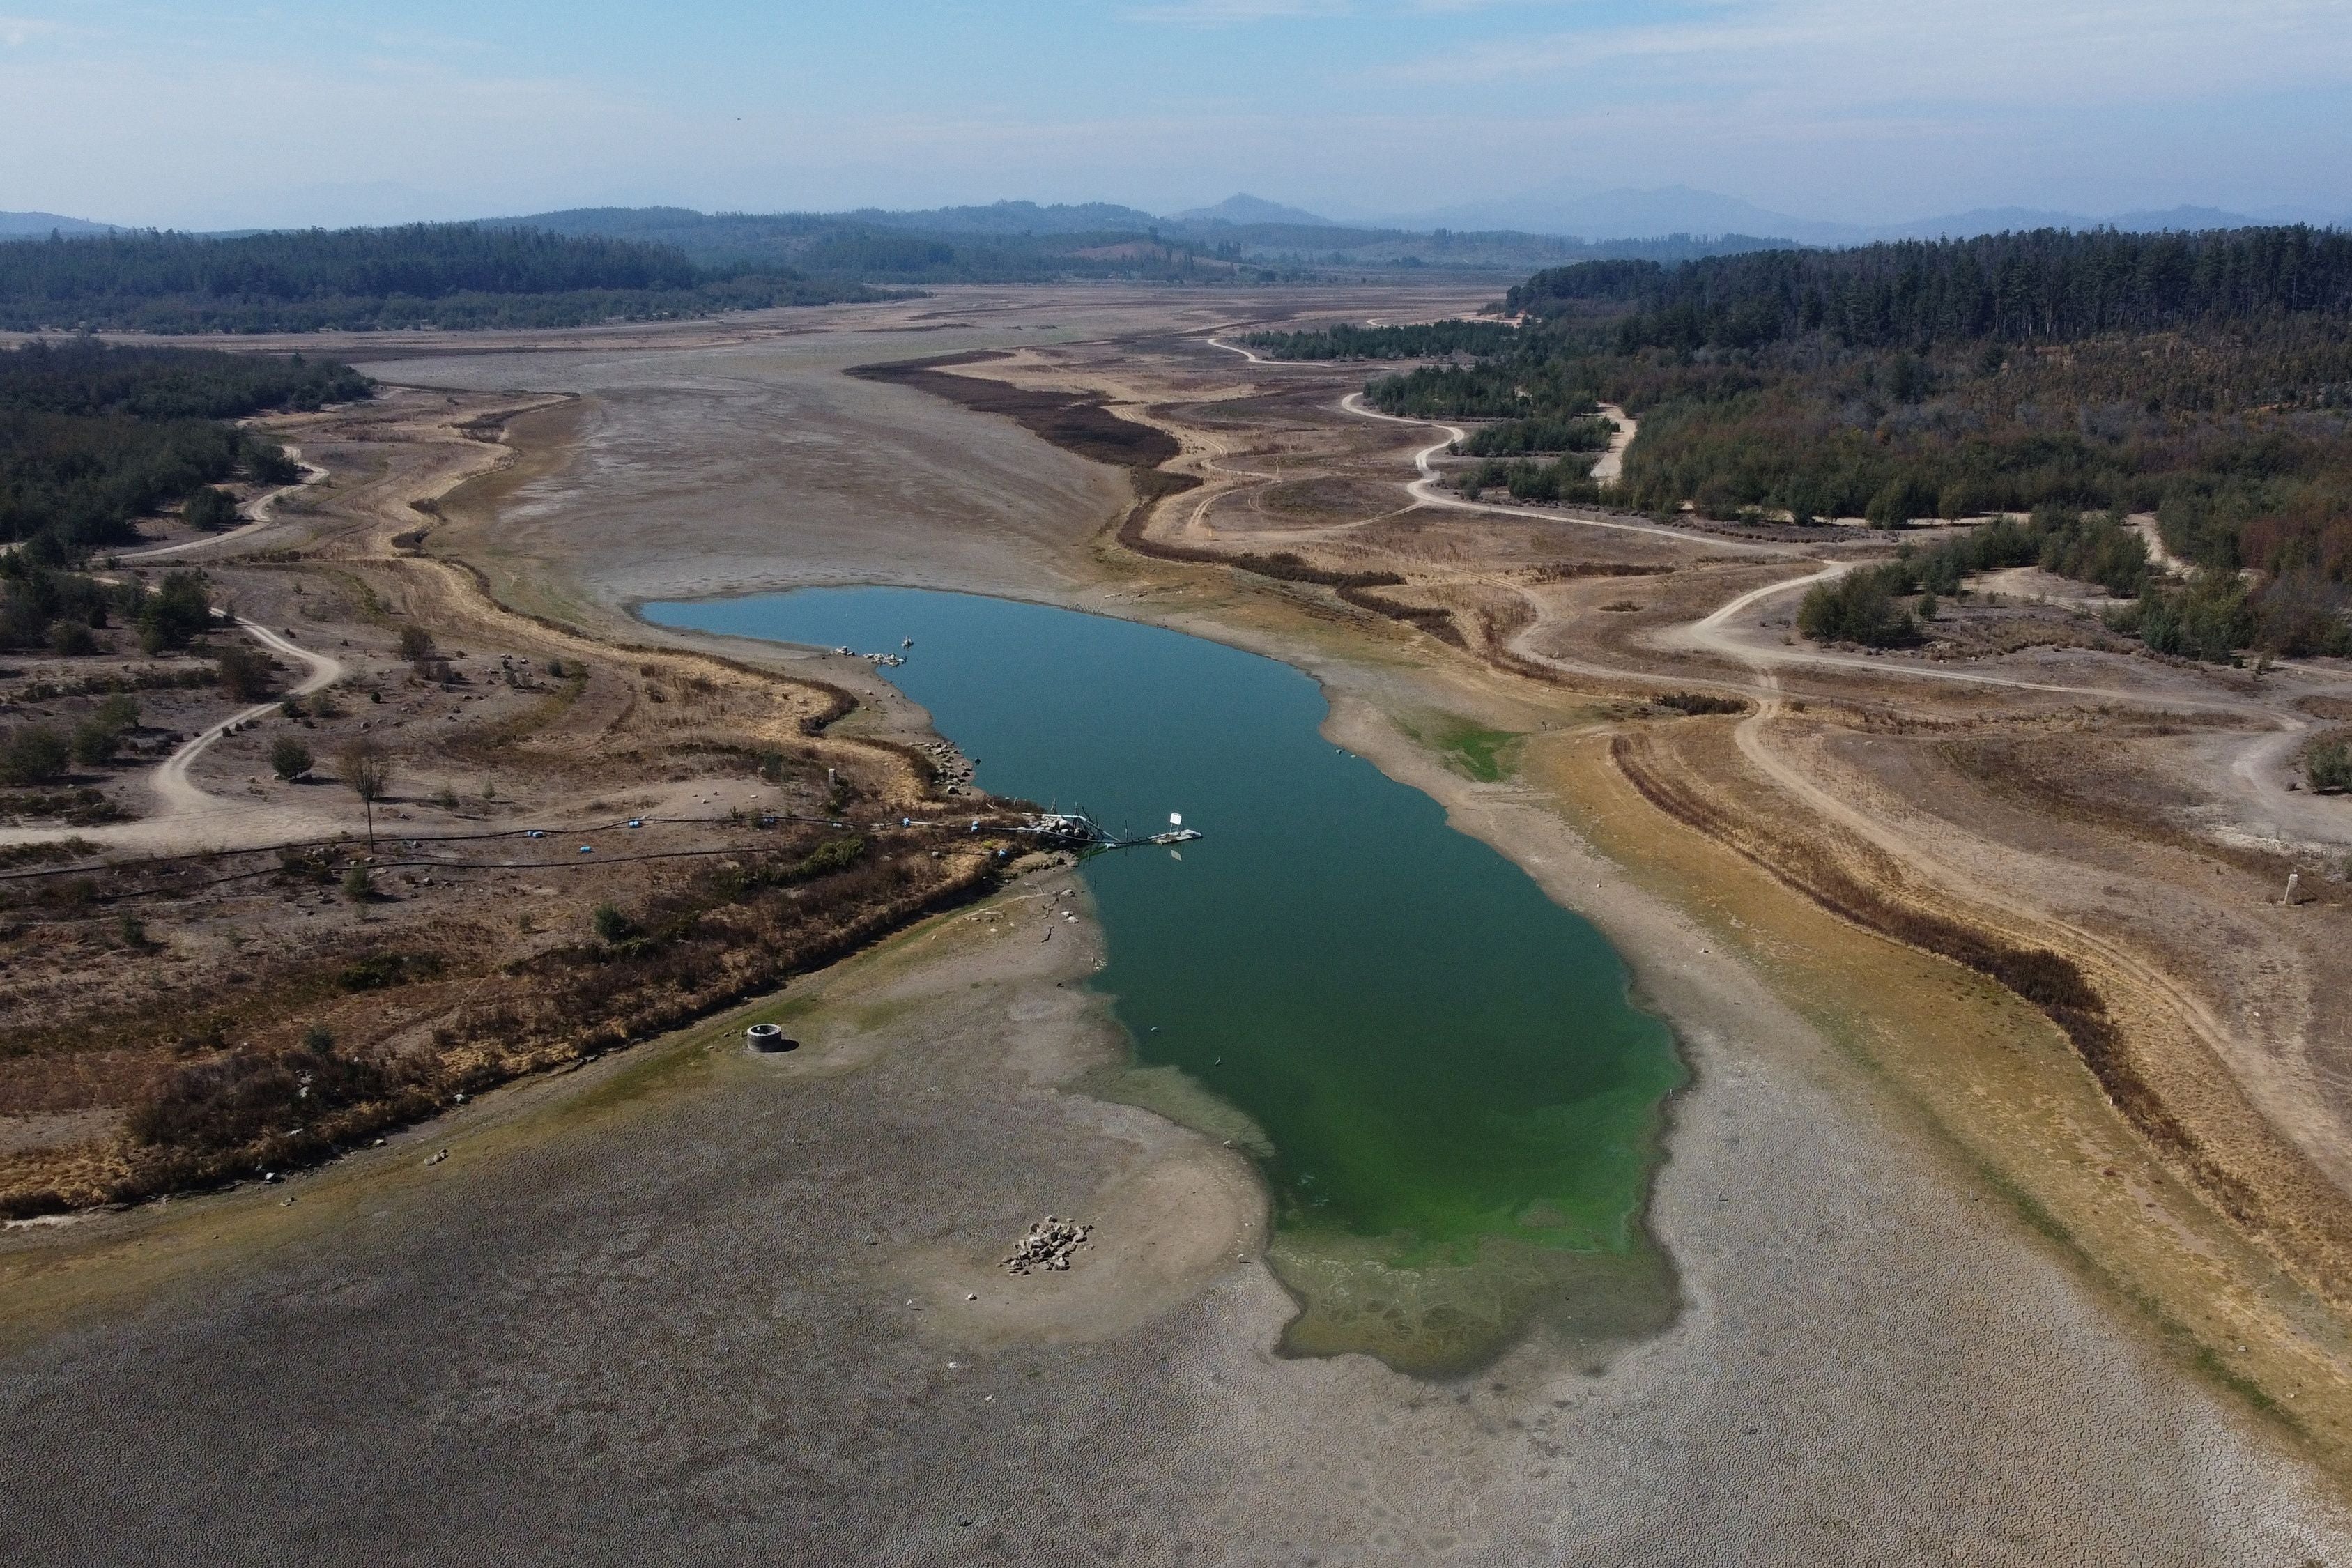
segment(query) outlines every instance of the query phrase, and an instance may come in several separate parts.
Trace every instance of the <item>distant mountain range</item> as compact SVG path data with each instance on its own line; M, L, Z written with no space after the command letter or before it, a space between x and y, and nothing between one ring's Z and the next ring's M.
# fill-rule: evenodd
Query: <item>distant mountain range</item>
M0 212L0 238L46 237L53 232L64 235L87 235L116 232L113 226L43 212Z
M2199 206L2102 215L2021 207L1983 208L1889 224L1864 225L1811 219L1764 208L1735 197L1683 185L1592 191L1572 183L1561 183L1507 198L1379 218L1381 225L1406 228L1511 229L1535 234L1599 239L1648 237L1670 234L1773 236L1813 246L1845 246L1885 240L1968 236L2047 227L2082 229L2104 226L2139 232L2237 227L2299 222L2328 226L2352 226L2352 215L2312 207L2273 207L2248 214Z
M530 226L565 233L618 235L676 243L689 230L706 249L724 226L739 240L768 240L783 232L799 237L838 226L977 238L1156 233L1206 241L1248 230L1259 245L1322 249L1307 231L1330 230L1338 246L1353 251L1361 242L1340 235L1432 236L1439 231L1613 244L1677 238L1726 239L1740 249L1769 243L1844 247L1884 240L1968 236L2047 227L2080 229L2105 226L2132 231L2190 230L2297 223L2352 228L2352 214L2315 206L2268 206L2247 212L2189 205L2100 216L2017 206L1982 208L1896 223L1864 225L1806 218L1690 185L1592 190L1576 182L1559 182L1510 197L1361 219L1336 219L1243 193L1214 205L1160 216L1112 203L1047 204L1020 201L919 210L863 209L826 214L705 214L683 207L588 208L486 221L495 226ZM0 212L0 239L121 232L115 226L43 212Z
M1294 206L1286 205L1244 194L1238 194L1213 206L1191 209L1168 216L1170 222L1193 226L1281 225L1298 226L1337 226L1331 220Z

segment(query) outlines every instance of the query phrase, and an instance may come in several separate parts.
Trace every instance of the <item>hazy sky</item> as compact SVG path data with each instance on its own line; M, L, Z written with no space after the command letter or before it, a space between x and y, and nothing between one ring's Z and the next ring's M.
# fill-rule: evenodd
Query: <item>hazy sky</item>
M1244 190L1342 216L1409 212L1551 185L1696 184L1805 216L1871 222L2010 203L2104 213L2189 202L2245 210L2288 203L2352 213L2352 0L381 0L373 5L0 1L0 207L184 226L382 221L652 202L756 210L1103 198L1166 212Z

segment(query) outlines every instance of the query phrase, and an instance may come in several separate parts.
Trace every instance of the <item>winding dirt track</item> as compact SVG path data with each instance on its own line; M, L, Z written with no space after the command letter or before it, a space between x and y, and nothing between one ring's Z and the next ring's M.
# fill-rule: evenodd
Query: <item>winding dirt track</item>
M193 763L234 727L260 719L277 710L283 699L274 698L230 715L184 743L152 770L144 783L157 807L152 815L129 823L79 828L0 828L0 846L77 839L110 847L171 851L261 847L331 834L343 825L335 817L289 805L243 802L203 791L191 777ZM345 667L336 658L303 648L288 637L251 621L240 619L236 624L272 653L306 667L306 672L290 689L292 695L310 695L342 679Z
M324 480L328 476L325 469L299 460L299 448L289 443L284 449L300 464L301 475L294 483L272 489L251 503L247 521L233 530L142 551L119 554L114 559L126 563L176 558L201 551L244 542L276 522L275 510L279 500L303 488Z

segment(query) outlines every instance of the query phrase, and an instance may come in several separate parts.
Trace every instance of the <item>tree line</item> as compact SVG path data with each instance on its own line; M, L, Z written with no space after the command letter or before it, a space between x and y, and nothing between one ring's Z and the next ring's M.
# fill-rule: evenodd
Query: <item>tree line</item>
M1285 360L1395 360L1441 357L1459 353L1493 354L1507 351L1517 341L1517 328L1507 322L1450 320L1429 323L1388 327L1365 327L1344 323L1297 332L1259 331L1244 335L1239 342L1270 358Z
M676 247L625 239L464 224L421 224L391 228L278 232L222 238L155 231L0 243L0 328L23 331L80 327L164 332L375 330L409 327L557 326L882 297L849 281L813 279L782 266L740 263L699 267Z
M2189 233L2142 234L2047 229L1953 240L1881 243L1840 250L1772 250L1697 259L1672 268L1637 261L1582 263L1535 274L1507 297L1509 310L1552 317L1596 299L1621 300L1635 307L1616 327L1619 347L1745 348L1816 331L1849 347L1914 348L1985 339L2015 343L2071 342L2110 332L2144 332L2352 309L2352 235L2297 226Z

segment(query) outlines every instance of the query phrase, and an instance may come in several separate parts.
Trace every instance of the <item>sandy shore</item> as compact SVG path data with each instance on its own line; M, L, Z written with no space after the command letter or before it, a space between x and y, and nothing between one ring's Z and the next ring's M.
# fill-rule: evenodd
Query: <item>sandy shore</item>
M727 1026L508 1092L316 1176L9 1241L0 1256L0 1424L18 1458L0 1492L0 1542L30 1561L134 1554L248 1563L364 1540L392 1560L723 1560L788 1552L813 1561L1699 1563L2352 1563L2352 1533L2284 1444L2206 1385L2008 1205L1894 1080L1840 1042L1772 962L1769 901L1726 884L1706 907L1627 847L1605 800L1578 797L1572 699L1542 707L1219 577L1105 563L1091 545L1119 499L1090 465L935 400L833 374L904 345L854 340L789 351L420 363L404 374L586 394L582 438L561 461L522 465L495 523L497 561L547 605L610 627L638 600L828 581L972 587L1162 621L1291 658L1333 695L1330 737L1431 795L1612 938L1644 1002L1673 1020L1692 1063L1651 1213L1685 1296L1670 1330L1611 1352L1538 1340L1464 1384L1419 1384L1360 1357L1286 1361L1271 1351L1291 1305L1255 1256L1265 1216L1244 1162L1155 1116L1078 1090L1124 1050L1102 1002L1083 990L1099 937L1041 912L1069 876L1051 872L850 962L764 1009L806 1044L790 1058L746 1058ZM1535 735L1515 781L1482 785L1454 771L1400 727L1420 714L1463 714ZM1098 1240L1067 1276L1009 1281L992 1259L1045 1212L1092 1220ZM1025 317L1139 331L1168 322L1158 303L1061 303L1038 295ZM866 672L866 727L909 733L923 721ZM1011 339L1014 311L932 351ZM744 455L747 441L830 453L808 463Z

